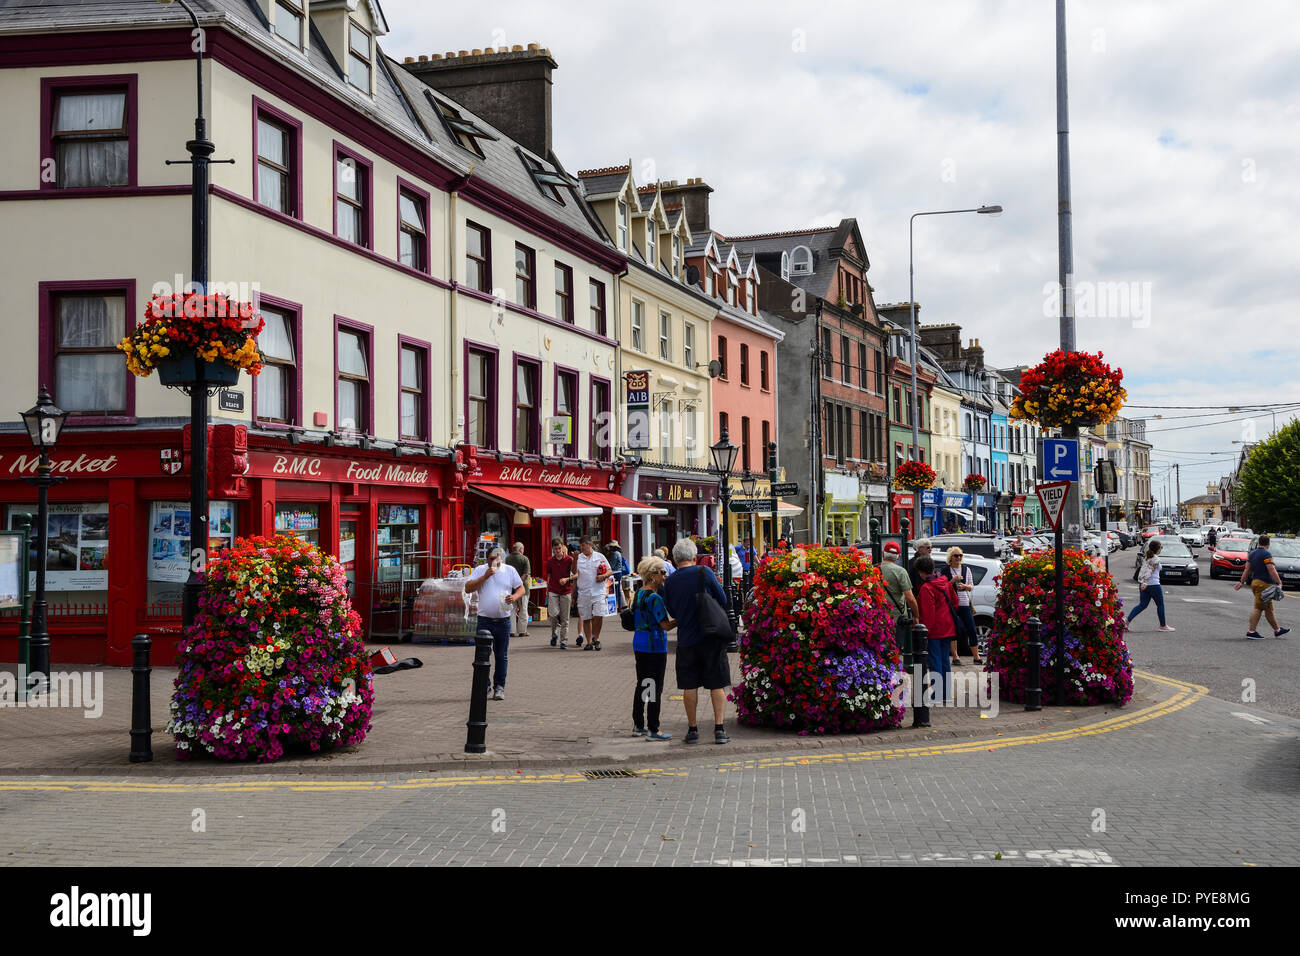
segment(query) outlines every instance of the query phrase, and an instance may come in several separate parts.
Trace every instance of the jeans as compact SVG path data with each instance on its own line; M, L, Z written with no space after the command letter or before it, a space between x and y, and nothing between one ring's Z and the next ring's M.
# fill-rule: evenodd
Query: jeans
M1160 626L1166 626L1165 610L1162 587L1158 584L1148 584L1141 592L1141 598L1139 604L1132 609L1127 619L1130 623L1150 603L1154 603L1156 607Z
M928 671L935 674L936 700L946 700L947 690L951 670L950 657L951 638L928 639Z
M563 643L567 643L567 638L572 600L572 594L550 594L548 598L548 614L550 618L552 641L557 637L557 628L559 640Z
M476 631L487 631L492 635L495 666L492 684L494 688L505 688L506 680L511 618L487 618L478 616L476 626Z
M633 702L633 723L636 728L647 727L652 734L658 732L660 727L660 711L666 671L667 653L635 651L637 685L635 690ZM647 692L651 689L644 683L648 679L653 681L652 695L646 700ZM649 723L643 722L643 711L646 717Z

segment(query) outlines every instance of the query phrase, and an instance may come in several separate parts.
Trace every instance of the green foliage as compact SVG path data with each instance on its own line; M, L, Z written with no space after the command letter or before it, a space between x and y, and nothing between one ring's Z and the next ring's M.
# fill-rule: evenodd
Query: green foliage
M1243 463L1233 488L1233 502L1242 514L1244 523L1259 532L1278 533L1300 533L1300 418L1277 431L1271 438L1256 445Z

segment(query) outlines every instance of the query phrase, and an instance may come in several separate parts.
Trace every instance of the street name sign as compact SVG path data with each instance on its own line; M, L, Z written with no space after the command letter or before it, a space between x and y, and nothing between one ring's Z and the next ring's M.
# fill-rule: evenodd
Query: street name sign
M1054 481L1079 481L1078 440L1048 439L1044 441L1044 451L1043 476Z
M778 482L771 485L771 495L775 497L792 497L799 495L799 487L797 482Z
M1053 529L1059 530L1061 516L1071 483L1067 481L1057 481L1036 485L1035 491L1042 505L1043 510Z

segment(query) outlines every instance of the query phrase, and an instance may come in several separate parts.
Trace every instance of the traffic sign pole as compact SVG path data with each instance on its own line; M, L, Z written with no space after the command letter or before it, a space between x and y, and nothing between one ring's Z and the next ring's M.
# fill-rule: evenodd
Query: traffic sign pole
M1058 706L1065 706L1065 676L1064 657L1065 653L1064 620L1065 599L1063 577L1063 538L1059 512L1055 530L1055 586L1057 603L1056 612L1056 702Z

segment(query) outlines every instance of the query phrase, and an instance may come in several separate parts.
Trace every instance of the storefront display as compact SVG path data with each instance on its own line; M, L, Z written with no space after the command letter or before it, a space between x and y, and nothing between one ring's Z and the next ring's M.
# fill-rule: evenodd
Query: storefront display
M423 507L410 505L388 505L380 504L378 511L375 546L376 564L376 581L380 583L403 580L414 580L422 575L422 563L419 559L421 552L421 529L423 522Z
M20 608L24 594L22 586L22 573L24 562L24 536L20 533L0 533L0 609Z
M47 551L45 557L47 601L52 604L62 603L69 598L59 598L60 593L81 592L106 592L108 585L108 503L88 504L49 504ZM7 524L8 530L26 530L30 532L29 543L30 555L29 588L35 588L35 576L37 539L35 526L37 511L35 504L9 506ZM77 601L88 600L92 595L78 593Z
M319 545L320 510L318 505L310 503L281 503L277 505L274 524L275 531L291 534L311 543Z
M191 512L189 503L180 501L151 502L147 564L148 598L151 605L181 601L183 583L188 579L190 567ZM208 554L230 547L236 535L235 502L211 501L209 505L209 523Z

